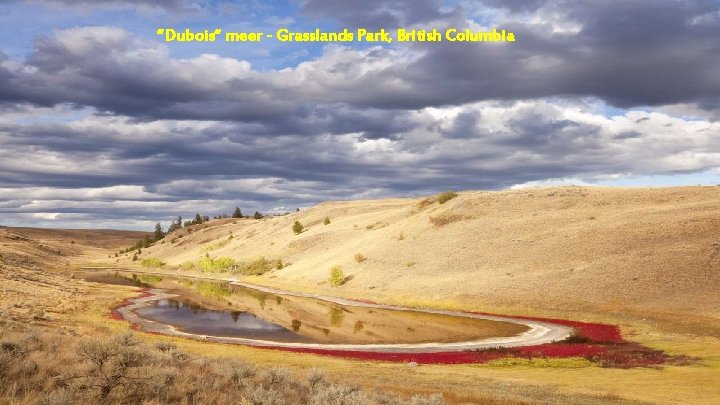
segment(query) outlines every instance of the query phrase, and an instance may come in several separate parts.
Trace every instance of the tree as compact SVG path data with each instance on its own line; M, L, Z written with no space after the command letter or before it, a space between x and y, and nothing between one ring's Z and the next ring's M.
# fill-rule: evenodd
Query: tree
M329 282L332 286L339 286L345 283L346 280L344 274L343 270L341 266L335 266L331 269L330 273Z
M242 213L240 208L236 206L236 207L232 215L232 218L242 218Z
M165 234L160 223L158 222L155 227L154 234L154 241L157 241L161 239L165 236Z
M329 225L331 222L329 217L325 217L324 221L324 225Z
M208 222L210 219L208 215L204 215L203 217L202 215L202 222Z
M198 213L197 212L194 221L193 219L193 224L202 224L203 220L200 214Z
M303 232L304 226L298 221L296 221L293 226L293 231L295 234L299 234Z
M296 208L296 212L300 212L300 208L298 208L300 207Z
M254 219L262 219L263 217L263 215L257 211L256 211L253 216Z

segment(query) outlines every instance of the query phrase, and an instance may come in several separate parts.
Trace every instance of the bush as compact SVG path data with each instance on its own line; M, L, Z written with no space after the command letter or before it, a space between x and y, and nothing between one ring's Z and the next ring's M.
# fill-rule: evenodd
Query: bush
M182 263L181 268L184 270L191 270L195 268L195 263L194 263L190 261L186 261Z
M345 278L343 270L341 266L334 266L330 271L329 283L333 286L339 286L344 284L345 282Z
M142 260L141 265L144 267L157 268L161 267L165 265L160 259L156 258L148 258Z
M445 213L440 215L436 217L430 217L430 221L434 226L439 227L455 222L462 220L464 218L460 215L454 214L449 214Z
M199 259L197 267L204 272L228 272L236 267L236 263L234 259L227 257L220 257L216 259L213 259L207 255Z
M329 217L325 217L323 222L325 226L326 225L329 225L331 222Z
M261 257L246 264L240 266L240 272L244 274L253 275L261 275L269 271L278 266L278 262L272 262L268 260L264 257Z
M328 383L321 369L310 369L305 376L294 375L284 368L265 369L233 359L206 358L182 353L172 342L166 341L149 346L127 334L106 338L80 338L72 328L70 333L45 330L41 335L25 334L3 329L0 341L0 404L10 403L27 404L65 404L78 403L101 404L141 403L148 404L181 403L190 404L298 404L346 405L371 403L388 405L393 404L433 405L442 404L432 397L414 397L409 402L390 393L364 394L359 387Z
M358 387L345 385L329 385L317 390L310 403L314 405L354 405L367 403L367 398L360 390Z
M360 253L356 253L358 254L355 254L354 258L357 263L362 263L366 261L367 259L367 257Z
M295 234L299 234L303 232L304 228L304 226L298 221L296 221L293 226L293 231Z
M459 195L455 192L449 191L448 192L444 192L439 195L437 199L440 204L443 204L448 201L458 196Z

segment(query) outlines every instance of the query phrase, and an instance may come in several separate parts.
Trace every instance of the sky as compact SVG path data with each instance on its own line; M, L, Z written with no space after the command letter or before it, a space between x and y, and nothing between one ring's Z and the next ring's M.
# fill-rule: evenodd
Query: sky
M195 0L0 0L0 226L149 229L158 221L166 225L177 216L220 215L240 206L244 212L281 213L325 201L426 195L448 190L507 189L547 185L657 186L720 185L720 2L716 0L659 1L655 0L572 1L568 0L365 0L209 1ZM292 31L378 29L505 29L516 33L515 43L283 43L269 40L258 43L168 43L155 33L158 28L273 32L284 27Z

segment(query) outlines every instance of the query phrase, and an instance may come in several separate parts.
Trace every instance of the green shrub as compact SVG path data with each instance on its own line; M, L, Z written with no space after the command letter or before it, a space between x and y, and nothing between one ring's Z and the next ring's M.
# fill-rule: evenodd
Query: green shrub
M344 284L345 282L345 278L343 270L341 266L334 266L330 271L329 283L333 286L339 286Z
M191 261L186 261L182 263L181 268L184 270L191 270L195 268L195 263Z
M459 195L455 192L449 191L448 192L444 192L439 195L437 199L440 204L442 204L458 196Z
M221 257L214 259L206 255L199 260L197 266L202 272L227 272L235 268L237 264L234 259L227 257Z
M303 232L304 228L304 226L298 221L296 221L293 226L293 231L295 234L299 234Z
M324 222L323 220L324 225L329 225L331 222L329 217L325 217Z
M160 259L156 258L148 258L142 260L141 265L144 267L154 268L158 268L164 266L165 264Z

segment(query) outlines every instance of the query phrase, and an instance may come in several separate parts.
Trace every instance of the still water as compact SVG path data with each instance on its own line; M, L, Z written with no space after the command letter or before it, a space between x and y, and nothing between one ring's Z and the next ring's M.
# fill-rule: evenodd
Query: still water
M156 322L172 325L185 332L203 335L237 337L285 342L314 343L345 343L350 344L456 342L517 335L527 330L526 326L512 323L415 311L406 311L342 305L319 299L269 293L220 281L210 281L185 277L173 277L121 272L102 272L94 271L77 274L79 278L100 283L159 288L178 296L174 298L156 301L153 306L143 308L136 311L139 316Z

